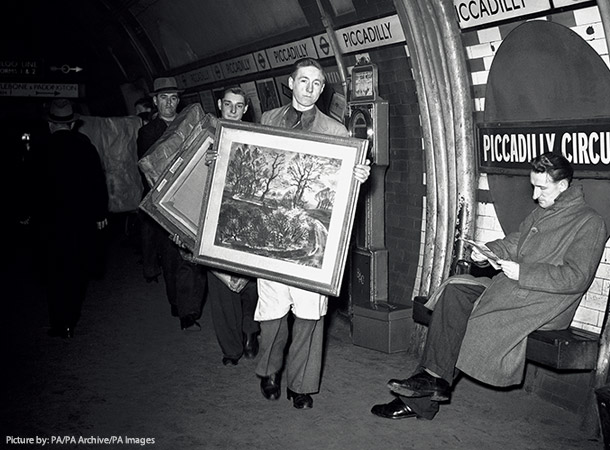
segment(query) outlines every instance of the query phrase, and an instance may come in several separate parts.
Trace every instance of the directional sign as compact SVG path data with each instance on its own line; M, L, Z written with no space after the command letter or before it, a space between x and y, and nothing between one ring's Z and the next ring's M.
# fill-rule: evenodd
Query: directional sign
M52 97L75 98L79 98L79 91L78 84L39 83L0 83L0 96L8 97Z
M0 77L17 76L21 76L32 77L40 74L41 66L41 62L34 60L12 60L0 59Z
M56 71L60 71L65 74L67 74L71 72L73 72L77 73L83 70L84 69L78 66L72 67L66 64L65 64L60 67L54 66L50 66L50 70L56 72Z

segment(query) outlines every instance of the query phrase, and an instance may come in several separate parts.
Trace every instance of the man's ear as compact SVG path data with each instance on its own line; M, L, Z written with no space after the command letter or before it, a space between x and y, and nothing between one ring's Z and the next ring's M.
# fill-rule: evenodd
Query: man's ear
M220 98L217 103L218 109L221 110L222 110L222 101Z
M158 102L157 97L156 95L152 97L153 102L155 106L158 106Z
M245 114L247 112L248 108L249 105L247 103L244 107L243 113Z
M559 183L560 191L563 192L568 189L569 185L568 180L566 179L561 179Z
M288 80L289 87L292 91L294 83L294 80L291 75Z

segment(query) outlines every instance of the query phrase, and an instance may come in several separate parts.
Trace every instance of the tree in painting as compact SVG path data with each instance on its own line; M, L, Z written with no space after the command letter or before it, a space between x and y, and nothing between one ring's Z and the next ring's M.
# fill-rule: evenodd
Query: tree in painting
M321 268L333 208L337 175L341 166L341 160L332 158L271 148L259 147L241 143L233 143L231 151L215 241L217 245L243 250L252 253Z

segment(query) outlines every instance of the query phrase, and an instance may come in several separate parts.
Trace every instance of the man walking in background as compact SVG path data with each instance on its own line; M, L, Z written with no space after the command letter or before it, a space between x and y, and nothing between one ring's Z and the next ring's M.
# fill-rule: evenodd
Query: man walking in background
M68 100L56 100L51 104L47 120L51 135L37 165L36 177L38 205L34 217L34 224L39 230L46 246L47 291L51 327L48 334L54 337L72 338L80 315L92 267L92 253L96 240L96 231L104 228L107 224L108 197L105 176L96 148L85 135L74 130L78 118Z

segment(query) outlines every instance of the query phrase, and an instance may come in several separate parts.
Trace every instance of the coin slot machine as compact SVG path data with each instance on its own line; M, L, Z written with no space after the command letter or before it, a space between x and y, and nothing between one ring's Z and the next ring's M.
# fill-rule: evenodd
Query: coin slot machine
M350 301L352 305L382 302L388 302L388 252L385 246L385 175L389 162L389 114L388 102L378 96L378 70L376 65L369 62L352 67L350 90L350 99L347 110L348 114L347 125L350 136L368 140L368 158L371 162L371 174L369 180L362 186L355 220L354 243L350 257Z

